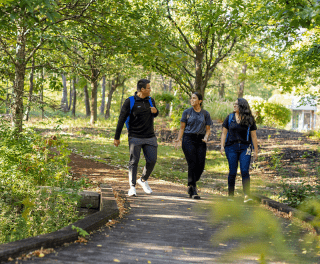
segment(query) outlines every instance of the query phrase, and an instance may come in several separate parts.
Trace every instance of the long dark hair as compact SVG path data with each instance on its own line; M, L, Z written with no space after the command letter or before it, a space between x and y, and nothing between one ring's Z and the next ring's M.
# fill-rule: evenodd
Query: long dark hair
M202 95L198 92L194 92L191 94L195 94L198 98L198 100L202 100L203 102L203 98ZM201 108L202 106L202 101L200 104Z
M241 120L240 123L242 125L244 125L248 126L253 124L254 122L254 118L251 111L249 104L246 99L242 98L237 98L239 110L240 120Z

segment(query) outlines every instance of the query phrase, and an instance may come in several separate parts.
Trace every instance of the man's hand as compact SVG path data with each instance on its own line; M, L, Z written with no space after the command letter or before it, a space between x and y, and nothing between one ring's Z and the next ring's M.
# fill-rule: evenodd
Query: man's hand
M118 140L114 139L114 146L118 147L120 144L120 140Z
M157 109L154 107L150 107L151 111L151 113L156 114L157 113Z

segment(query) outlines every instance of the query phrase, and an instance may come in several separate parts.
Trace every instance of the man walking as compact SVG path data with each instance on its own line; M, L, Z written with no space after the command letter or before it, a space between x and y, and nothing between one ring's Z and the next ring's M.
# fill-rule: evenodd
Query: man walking
M114 139L114 145L117 147L120 143L120 135L125 122L128 130L128 136L130 156L129 165L129 182L130 188L128 192L128 196L136 196L136 182L140 185L147 194L151 194L152 190L147 181L156 164L157 156L157 139L154 132L154 117L157 117L159 113L155 105L155 101L150 96L151 89L149 80L145 79L140 79L137 84L137 91L134 96L127 98L122 106L118 122ZM141 178L137 179L137 170L141 151L142 148L146 162L146 164L143 170Z

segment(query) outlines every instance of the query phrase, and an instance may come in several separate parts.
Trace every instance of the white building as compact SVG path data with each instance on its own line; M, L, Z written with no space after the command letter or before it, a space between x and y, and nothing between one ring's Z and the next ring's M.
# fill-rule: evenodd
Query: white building
M302 102L301 97L292 97L291 104L292 105L287 105L288 108L292 110L291 126L291 130L292 129L300 131L313 130L318 127L319 127L320 124L319 119L319 115L317 115L317 112L319 112L317 108L317 101L313 99L306 99Z
M291 109L292 113L291 121L286 127L286 129L291 129L299 131L305 131L309 130L320 129L320 105L317 106L317 99L312 99L307 97L303 102L301 99L302 97L295 96L288 94L275 94L267 101L275 103L279 103L285 106L290 109Z

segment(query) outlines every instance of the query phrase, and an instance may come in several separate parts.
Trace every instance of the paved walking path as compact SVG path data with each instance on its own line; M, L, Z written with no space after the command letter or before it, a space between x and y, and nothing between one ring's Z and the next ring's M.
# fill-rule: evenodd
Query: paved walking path
M152 195L144 194L141 188L137 188L138 196L129 199L131 209L124 219L110 229L106 227L92 235L87 245L79 244L72 244L67 247L56 248L56 252L48 255L43 258L37 258L21 263L45 263L43 264L60 263L68 264L77 263L92 263L96 264L109 263L176 263L218 263L217 258L226 251L226 246L224 245L213 248L210 241L212 236L216 230L208 224L207 218L208 214L207 210L198 210L201 206L209 203L209 195L200 200L194 200L187 197L184 188L174 188L171 183L162 181L154 180L153 183L158 183L162 190L167 187L167 192L159 192L154 184L150 184L154 191ZM243 263L257 263L255 262L247 261Z
M91 235L87 244L71 244L66 247L56 248L54 253L49 254L42 258L36 258L24 261L19 260L10 263L77 264L128 263L150 263L154 264L171 263L222 263L219 257L226 254L235 246L231 243L219 243L215 246L212 245L211 240L215 232L219 233L219 225L211 226L208 220L209 212L207 205L227 198L220 196L211 196L207 194L199 193L202 199L196 200L188 198L186 186L152 178L149 183L154 192L150 195L145 194L141 187L137 186L137 197L127 198L130 205L130 212L118 223L111 228L105 227ZM85 168L87 177L106 183L116 190L127 192L128 186L127 171L113 170L103 164L72 157L71 165L80 172ZM235 259L233 263L259 263L251 257L241 261ZM290 221L282 219L283 226L288 226ZM254 210L255 205L249 206L247 210ZM293 238L294 242L298 240Z

